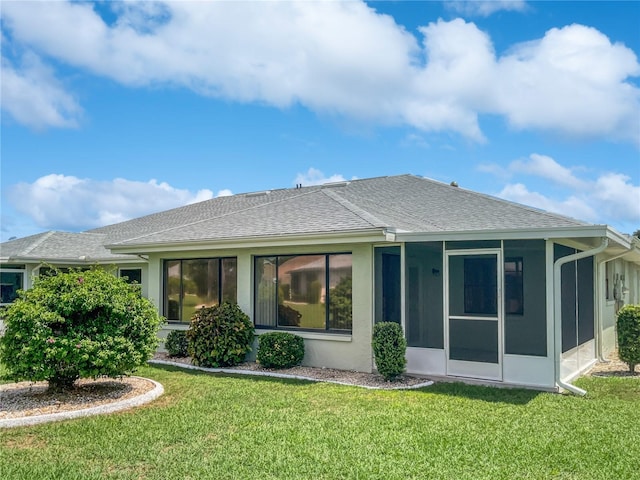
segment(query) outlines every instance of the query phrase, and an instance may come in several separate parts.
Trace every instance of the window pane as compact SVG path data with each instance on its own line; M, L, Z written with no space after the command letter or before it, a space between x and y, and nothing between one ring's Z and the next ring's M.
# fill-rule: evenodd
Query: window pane
M23 289L24 274L21 272L0 272L0 303L5 304L11 303L16 299L18 290Z
M504 268L505 280L505 314L513 314L522 315L524 311L523 278L523 258L509 258L505 260Z
M165 313L167 320L174 321L180 321L180 315L181 265L180 261L166 261L165 264Z
M221 260L222 264L222 301L224 302L237 303L237 258L226 258Z
M120 278L126 278L127 283L134 284L132 283L138 284L142 284L142 269L120 269Z
M189 322L196 310L205 307L210 307L218 304L219 301L218 278L219 259L196 259L192 260L183 260L183 273L182 322Z
M329 329L352 330L352 257L349 253L342 255L331 255L329 258L329 286L330 290L329 299L330 304L329 315Z
M325 293L326 269L326 255L303 255L299 256L278 257L278 326L296 326L309 329L326 329Z
M465 314L490 314L492 315L497 313L497 275L495 259L493 258L479 257L481 258L464 258L464 310Z
M268 326L273 327L277 326L276 319L276 257L262 257L255 259L255 283L254 287L255 297L255 324L259 326Z

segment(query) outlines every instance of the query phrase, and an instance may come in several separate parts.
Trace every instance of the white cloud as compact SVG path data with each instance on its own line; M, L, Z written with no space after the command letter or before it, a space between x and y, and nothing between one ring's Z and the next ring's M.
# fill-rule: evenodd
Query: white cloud
M102 226L212 198L214 193L206 188L194 193L187 190L175 188L165 182L159 182L154 179L147 182L135 181L119 178L109 181L100 181L56 174L51 174L39 178L32 183L20 183L10 188L8 198L15 210L30 217L40 228L66 230L83 230Z
M324 173L317 169L310 167L306 173L298 173L295 179L294 184L301 184L304 186L308 186L319 185L327 183L338 182L345 181L345 178L339 174L335 174L328 177L325 176Z
M133 87L175 85L191 89L198 94L244 102L256 102L281 108L298 103L316 112L386 125L406 125L422 131L451 131L479 142L486 140L477 119L484 114L503 116L513 128L547 130L562 135L586 138L603 137L640 143L640 89L632 82L640 73L640 63L631 49L611 41L598 30L579 25L551 29L541 38L514 47L498 58L488 34L461 19L434 22L420 28L421 39L360 1L336 2L132 2L111 4L117 20L108 26L87 2L4 2L3 26L12 42L51 57L56 60ZM477 10L523 8L523 2L472 2Z
M217 192L216 197L232 196L233 194L233 192L229 189L223 189Z
M45 66L36 55L30 53L23 56L21 67L16 67L6 58L2 57L2 77L1 88L2 108L20 123L35 129L42 129L48 127L76 127L82 110L71 94L67 93L55 78L51 69Z
M524 173L541 177L558 184L573 188L581 189L587 186L586 182L576 177L569 168L564 167L558 163L551 157L534 153L535 154L531 154L528 161L516 160L509 165L509 170L516 173Z
M499 194L497 195L502 198L534 207L551 212L557 213L577 219L592 222L598 220L598 213L585 200L571 195L561 200L552 199L540 193L529 191L525 185L520 183L515 184L507 184Z
M487 17L499 11L526 11L528 8L527 3L523 0L485 0L481 1L477 0L471 1L453 1L445 2L445 6L449 9L464 15Z
M640 185L634 185L631 178L623 174L612 172L605 172L594 178L581 178L570 169L563 166L550 157L533 153L528 161L516 161L511 163L506 170L494 165L481 165L477 170L492 174L501 179L519 177L523 174L552 181L563 188L554 192L550 190L545 194L531 190L521 181L507 183L497 196L552 212L595 223L626 225L635 230L640 223Z

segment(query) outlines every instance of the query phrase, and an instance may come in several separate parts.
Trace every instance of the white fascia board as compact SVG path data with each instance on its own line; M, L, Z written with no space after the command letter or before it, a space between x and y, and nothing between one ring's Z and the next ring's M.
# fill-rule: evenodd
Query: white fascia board
M396 240L405 242L420 241L440 241L479 240L509 240L542 239L579 238L607 237L619 243L628 245L629 241L626 237L612 230L607 225L594 225L592 226L584 226L553 228L519 229L499 229L446 232L413 232L409 233L401 232L396 232Z
M158 253L176 251L189 251L202 250L241 249L280 246L298 246L369 243L385 241L385 229L370 229L365 231L293 235L266 237L253 237L231 238L193 241L125 245L121 244L106 245L105 247L118 254L137 254Z
M51 264L59 264L85 266L99 264L101 265L147 263L147 260L133 255L129 258L114 258L110 259L98 258L91 258L89 257L85 260L81 260L76 257L68 258L64 257L46 258L40 258L36 259L32 257L23 258L21 257L15 257L1 258L0 263L16 263L33 264L37 265L50 263Z

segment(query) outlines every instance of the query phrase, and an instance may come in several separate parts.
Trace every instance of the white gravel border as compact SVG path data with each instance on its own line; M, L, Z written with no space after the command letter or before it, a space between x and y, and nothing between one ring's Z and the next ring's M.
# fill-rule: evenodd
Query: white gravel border
M140 378L151 382L155 385L153 389L141 395L112 403L81 409L48 414L2 419L0 421L0 428L8 428L32 425L49 422L59 421L89 416L111 413L128 409L148 403L156 399L164 393L164 389L161 384L151 379L140 377L130 377L133 378Z
M322 379L298 375L280 373L276 372L249 370L226 368L209 368L196 366L182 363L163 360L149 360L148 363L151 364L173 366L186 369L197 370L212 373L219 373L239 375L247 375L303 380L308 381L329 383L362 388L373 390L406 390L417 389L433 385L434 381L428 381L414 385L406 386L383 387L363 385L352 383L328 379Z

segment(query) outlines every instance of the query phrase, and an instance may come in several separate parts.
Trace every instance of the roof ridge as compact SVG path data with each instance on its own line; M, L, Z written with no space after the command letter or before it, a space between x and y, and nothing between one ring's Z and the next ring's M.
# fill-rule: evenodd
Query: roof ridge
M290 200L291 199L317 192L319 189L309 189L311 190L283 198L277 199L230 212L227 212L223 214L211 216L200 220L172 227L162 230L158 230L135 237L126 238L114 243L113 245L117 245L125 242L129 242L133 240L139 240L149 236L155 235L199 224L213 220L223 218L232 215L234 215L254 209Z
M31 244L30 247L24 250L20 253L20 256L25 256L27 255L40 245L46 240L56 233L53 229L44 233L41 238Z
M326 189L321 189L320 191L331 198L356 215L365 221L371 224L375 227L384 227L389 226L385 223L372 214L352 203L334 191Z

